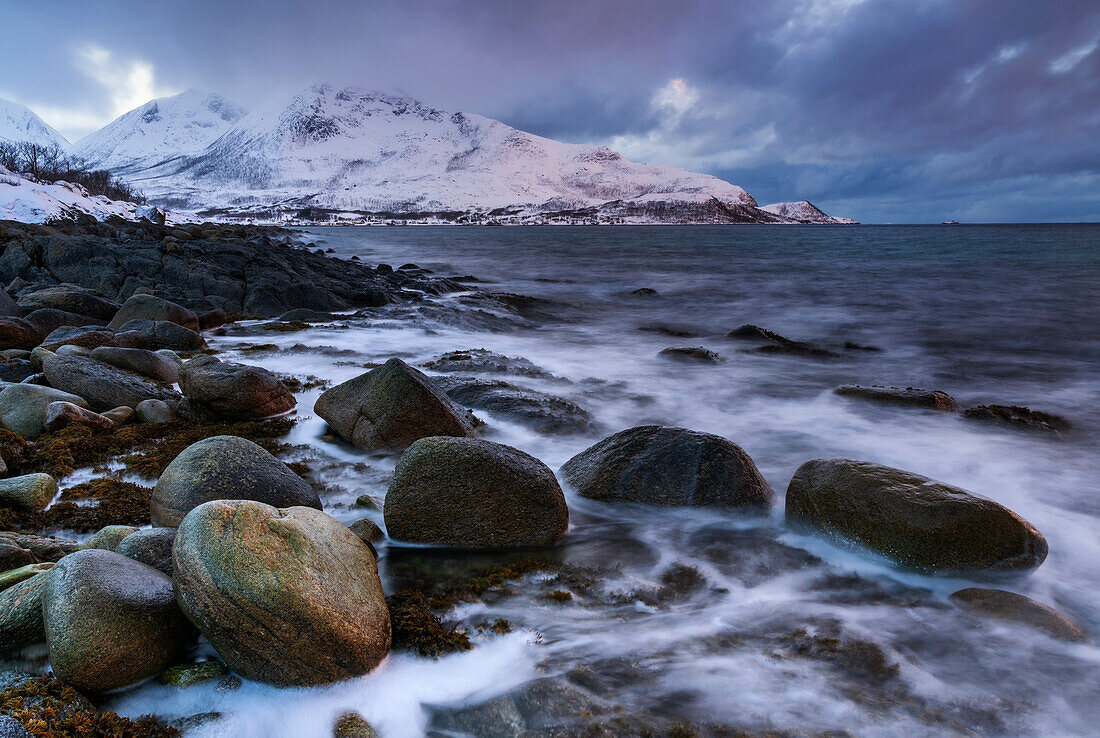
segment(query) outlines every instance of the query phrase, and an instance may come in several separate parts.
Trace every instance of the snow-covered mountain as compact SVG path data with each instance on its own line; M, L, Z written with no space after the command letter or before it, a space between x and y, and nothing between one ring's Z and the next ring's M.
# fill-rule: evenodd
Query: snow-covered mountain
M132 220L142 207L134 203L111 200L103 196L92 195L82 186L66 182L42 183L24 175L15 174L0 165L0 220L13 220L31 223L41 223L75 216L81 214L89 214L101 220L114 214Z
M69 148L69 142L55 130L39 118L35 113L25 106L5 99L0 99L0 142L11 143L16 143L29 141L47 146L55 145L62 149Z
M280 219L297 215L315 218L473 222L671 222L677 223L792 222L789 217L762 210L744 189L718 178L670 166L655 166L632 162L606 147L563 143L529 134L483 116L437 110L404 94L320 85L305 89L280 108L239 117L240 110L219 98L194 91L143 105L81 141L76 153L124 178L156 204L209 217Z
M843 217L829 216L808 201L803 201L777 203L761 206L761 210L801 223L818 224L856 224L857 221Z
M107 169L120 176L172 159L197 154L226 132L245 115L246 111L217 94L189 90L177 95L153 100L119 117L100 130L90 134L73 146L72 153L86 161L91 167Z

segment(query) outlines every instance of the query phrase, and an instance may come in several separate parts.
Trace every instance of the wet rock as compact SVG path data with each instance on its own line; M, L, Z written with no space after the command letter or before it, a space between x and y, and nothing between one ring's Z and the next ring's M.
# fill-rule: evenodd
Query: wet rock
M40 574L26 579L7 588L0 592L0 651L15 649L45 640L45 634L41 603L45 576Z
M568 526L568 511L563 494L553 474L542 462L514 448L478 439L442 437L419 439L407 449L398 462L383 505L388 535L397 540L467 549L490 549L555 544L563 538Z
M151 528L138 530L122 538L114 549L117 553L154 568L171 577L173 573L172 554L172 549L176 533L176 528Z
M6 571L20 567L29 564L37 563L38 559L30 550L17 546L5 543L0 543L0 571Z
M951 594L951 600L978 614L997 619L1021 623L1045 632L1053 638L1073 642L1090 642L1088 635L1076 624L1063 614L1052 608L1025 596L1003 590L980 588L967 588Z
M405 448L418 439L433 436L452 436L469 437L475 434L473 423L467 412L457 406L421 372L394 358L380 367L327 390L318 398L314 409L338 435L362 448Z
M633 502L666 506L694 506L766 509L772 504L773 492L747 453L737 445L722 437L680 428L656 426L640 426L616 433L576 455L561 468L560 473L582 496L607 502Z
M75 346L87 349L92 349L103 346L116 346L115 332L108 328L94 325L77 327L65 326L57 328L44 338L41 344L44 349L57 352L62 346Z
M630 294L635 296L646 297L654 297L659 296L658 291L652 288L644 287L633 290Z
M52 308L58 310L92 317L101 320L110 320L118 310L120 306L100 293L74 285L58 285L23 294L18 298L18 304L25 310L31 312L43 308Z
M496 699L463 708L437 708L432 717L430 735L471 735L495 738L517 738L521 736L582 736L646 735L650 732L634 725L608 726L606 732L592 727L599 716L610 712L610 708L589 692L560 678L548 677L521 686ZM662 730L652 735L679 735Z
M136 373L167 384L173 384L179 380L179 365L161 354L146 349L103 346L92 350L90 354L92 358L110 365Z
M16 358L10 358L12 359L0 360L0 381L16 383L20 382L35 374L36 370L32 364L28 359Z
M697 338L699 334L691 330L663 325L645 325L638 328L638 331L654 333L670 337L683 338Z
M22 349L29 350L40 344L45 337L44 333L33 324L21 318L8 316L2 316L0 320L0 349Z
M280 510L255 501L225 500L206 503L192 510L181 523L174 551L175 580L180 606L234 671L247 678L281 686L306 686L343 680L369 672L387 655L390 645L390 621L374 557L367 545L342 525L318 510L296 507Z
M448 352L438 359L425 363L424 367L443 373L506 373L534 377L548 378L554 376L523 357L510 357L484 349L467 349L467 350Z
M274 374L261 367L222 361L210 356L202 356L186 362L179 372L179 385L192 410L221 418L240 420L264 418L286 413L297 405L294 396L279 380Z
M110 418L79 406L71 402L57 401L50 403L47 407L44 426L47 432L53 432L70 425L84 425L94 429L105 430L111 429L116 424Z
M1025 573L1040 565L1047 555L1047 543L1042 534L1023 518L993 500L905 471L866 462L847 460L812 460L799 467L789 485L786 501L786 519L792 524L858 544L910 568L931 573L950 573L971 576L993 576Z
M9 294L6 290L0 288L0 316L23 317L25 312Z
M175 665L169 668L160 675L159 681L164 684L185 688L198 684L226 677L229 673L228 667L223 663L216 661L207 661L202 663Z
M33 473L16 477L0 480L0 506L26 511L34 511L43 509L50 504L59 491L57 483L51 475L43 473Z
M52 562L42 562L38 563L28 564L18 568L0 573L0 590L5 590L12 586L49 570L55 564Z
M833 390L836 394L844 396L868 400L886 404L927 408L939 411L950 412L955 412L959 411L959 405L955 399L942 391L921 389L909 387L904 388L877 386L842 385Z
M22 383L9 386L0 391L0 420L4 427L30 440L36 439L45 429L46 414L50 404L57 401L69 402L85 408L89 407L87 401L80 396L51 387Z
M46 336L50 334L58 328L65 326L76 327L99 325L106 325L103 320L51 308L42 308L28 314L25 319L34 325Z
M152 492L151 515L154 525L170 527L178 526L187 512L204 502L221 499L254 500L278 507L306 506L320 510L322 506L315 490L283 463L255 443L235 436L217 436L197 442L186 448L165 468Z
M727 338L756 342L760 344L754 350L761 353L785 354L824 358L835 357L835 353L808 343L789 339L762 327L750 324L745 324L727 333Z
M138 527L123 525L109 525L102 528L91 536L85 543L84 548L105 550L115 552L122 542L130 536L138 532Z
M168 404L162 400L150 399L141 401L134 409L138 422L151 424L172 422L176 418L176 414Z
M137 319L128 321L116 328L116 344L152 350L167 349L181 351L195 351L207 348L206 342L200 334L171 321L155 321L144 319Z
M161 399L171 404L180 402L180 395L165 385L131 372L111 366L90 357L65 356L53 355L42 360L43 370L52 387L84 397L92 410L103 411L123 406L133 407L145 399Z
M30 533L0 532L0 544L15 546L31 551L38 561L56 561L68 554L82 549L82 544L69 539L38 535Z
M118 330L130 320L168 321L184 327L197 333L200 329L199 321L195 313L185 307L156 296L148 294L135 294L124 302L108 324L110 328Z
M449 398L462 405L482 410L529 426L542 433L583 433L592 429L592 421L587 411L569 400L553 395L517 386L502 380L479 379L472 377L442 377L434 378L437 385L445 391Z
M135 414L135 409L125 406L121 406L104 412L101 415L109 420L117 426L124 425L132 420ZM148 400L142 402L162 402L155 400Z
M190 629L177 606L171 579L154 569L110 551L84 550L65 557L47 575L43 593L42 608L51 667L58 678L79 690L95 693L107 692L134 684L159 673L177 658L190 635Z
M676 360L689 361L698 363L715 364L722 363L724 360L719 354L704 347L670 347L660 351L658 355L663 358Z
M378 734L370 724L357 712L346 712L337 719L333 727L333 738L378 738Z
M363 518L349 524L347 527L360 538L366 542L372 544L382 541L387 537L379 525L369 518Z
M987 405L980 405L963 411L963 417L971 420L1024 430L1047 432L1057 435L1070 429L1071 425L1069 421L1060 416L1035 410L1021 406Z

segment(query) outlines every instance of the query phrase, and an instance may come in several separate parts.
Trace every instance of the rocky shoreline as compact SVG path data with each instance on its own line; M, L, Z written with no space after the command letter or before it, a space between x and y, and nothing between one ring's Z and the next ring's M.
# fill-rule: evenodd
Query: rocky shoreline
M475 351L446 354L424 372L397 357L324 391L311 410L327 421L335 442L397 458L381 510L386 531L368 517L346 527L324 512L325 488L306 463L290 461L284 439L294 423L295 384L261 366L219 359L202 335L236 319L265 318L274 331L304 330L333 311L380 308L471 288L408 265L399 269L334 259L276 229L204 224L179 228L111 220L38 226L0 222L0 380L0 559L0 644L21 663L51 668L52 678L11 671L0 677L0 729L11 735L66 735L85 724L112 736L175 735L216 715L170 725L150 717L132 721L96 708L106 696L152 679L179 686L212 681L230 692L248 680L279 686L324 685L366 674L394 650L431 657L472 647L466 632L441 620L451 608L536 573L546 578L546 602L596 596L598 574L561 563L555 552L569 543L570 512L562 482L587 501L665 507L704 507L734 516L761 516L774 506L776 494L745 450L729 439L688 429L642 425L609 434L555 470L518 449L485 439L473 406L509 412L551 434L593 429L583 407L477 375L489 364L525 373L540 370L524 360ZM905 471L856 460L814 459L799 467L786 491L785 525L927 575L1001 583L1034 571L1048 555L1048 542L1031 523L991 499ZM598 679L538 680L486 705L440 712L437 729L479 735L503 713L521 727L515 735L753 735L730 725L681 725L656 713L622 714ZM1027 624L1061 640L1082 641L1089 637L1062 613L1021 595L986 586L960 589L951 600L966 611ZM387 597L379 570L379 552L390 540L484 557L450 577L401 575L402 588ZM891 667L875 649L839 634L791 632L770 646L843 665L866 678L889 681ZM915 389L840 387L839 395L956 413L960 405L946 394ZM838 352L744 325L729 337L759 343L753 350L827 360ZM1064 431L1063 420L1024 408L985 405L964 412L970 419ZM704 587L699 571L671 566L658 589L635 596L656 606ZM522 322L533 313L524 298L475 292L475 304L492 303ZM332 725L335 736L375 735L361 716L348 714ZM93 479L61 489L59 481L89 469ZM489 635L509 632L508 621L485 624ZM682 348L671 358L712 362ZM61 531L92 534L84 541L50 535Z

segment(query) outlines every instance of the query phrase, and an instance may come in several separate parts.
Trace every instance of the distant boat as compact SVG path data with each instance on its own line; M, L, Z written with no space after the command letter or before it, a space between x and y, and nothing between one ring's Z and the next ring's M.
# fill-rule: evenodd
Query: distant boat
M949 220L947 221L943 221L942 224L947 225L959 225L959 222L954 220Z

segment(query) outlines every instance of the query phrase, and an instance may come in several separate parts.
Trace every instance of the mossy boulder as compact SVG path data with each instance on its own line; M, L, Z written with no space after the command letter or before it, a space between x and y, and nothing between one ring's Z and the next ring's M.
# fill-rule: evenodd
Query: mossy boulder
M41 606L43 589L46 579L43 574L38 574L5 589L0 594L0 651L21 648L28 645L46 640Z
M120 544L128 537L138 532L139 528L129 525L108 525L103 527L91 536L85 543L85 549L98 549L110 551L116 551Z
M607 502L631 502L673 507L688 506L755 509L767 509L772 504L773 492L748 454L739 446L720 436L675 427L641 426L621 431L601 441L573 457L560 468L561 475L581 496Z
M313 410L339 435L357 446L367 449L389 448L402 450L420 438L435 436L471 437L475 435L474 424L470 414L451 401L425 374L394 357L378 368L324 391L317 401Z
M175 584L181 608L215 648L228 666L244 677L280 686L306 686L339 681L369 672L388 654L391 638L390 621L374 557L367 545L348 529L324 513L311 508L293 507L280 510L258 502L239 500L208 501L190 512L181 523L174 548Z
M42 359L42 368L51 386L85 398L92 409L101 412L122 406L133 407L145 399L161 399L173 405L181 399L179 394L166 385L135 373L109 365L90 357L55 355Z
M1029 522L997 502L965 490L912 473L867 462L840 459L807 461L795 473L786 492L786 519L794 525L861 545L902 565L930 573L946 573L973 576L1000 576L1028 572L1041 564L1049 551L1045 538Z
M478 439L447 437L433 437L418 440L407 449L398 462L384 502L385 523L390 536L397 540L467 549L497 549L521 546L550 545L562 540L568 527L568 510L564 496L551 470L534 457L511 447Z
M199 321L195 313L185 307L161 298L147 294L135 294L126 300L113 317L108 325L113 329L119 329L128 322L132 320L169 321L195 332L200 330Z
M173 572L172 563L172 550L176 533L176 528L165 528L161 527L138 530L124 537L114 549L117 553L159 570L168 576L172 576Z
M178 381L179 373L179 365L175 362L157 352L139 348L127 348L111 346L101 346L92 350L90 355L95 359L110 365L168 384L173 384Z
M79 690L96 693L120 689L156 675L176 660L190 637L191 629L177 606L171 579L155 569L110 551L88 549L69 555L56 564L46 577L42 603L46 637L51 667L56 677Z
M179 385L191 409L195 412L225 419L242 420L265 418L287 413L297 405L294 396L273 373L261 367L222 361L210 356L201 356L186 362L179 371Z
M44 432L46 416L49 405L56 401L70 402L84 408L89 408L88 402L82 397L59 389L33 384L14 384L0 390L0 420L4 427L22 436L28 440L34 440Z
M1048 606L1023 595L1001 590L974 587L963 589L952 594L950 600L977 614L997 619L1021 623L1045 632L1053 638L1071 642L1091 642L1089 636L1075 623L1063 614Z
M236 436L215 436L188 446L166 467L153 490L150 515L155 526L177 527L188 512L204 502L224 499L253 500L277 507L305 506L321 510L322 506L316 491L285 464L255 443Z
M0 480L0 507L7 507L25 511L32 511L41 510L48 506L57 494L59 490L56 480L50 475L43 473L34 473Z

